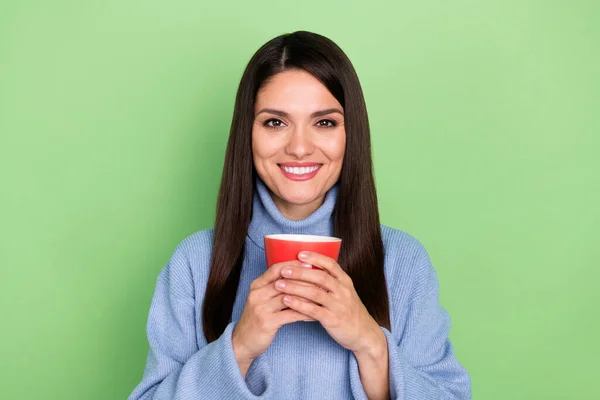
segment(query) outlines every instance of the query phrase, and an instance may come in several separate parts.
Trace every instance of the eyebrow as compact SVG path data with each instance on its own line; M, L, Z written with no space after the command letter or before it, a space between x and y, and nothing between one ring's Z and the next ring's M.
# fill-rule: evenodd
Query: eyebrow
M321 117L327 115L334 113L338 113L343 116L343 112L337 108L330 108L312 113L310 117L313 118ZM283 111L269 108L264 108L254 115L255 117L262 113L268 113L280 116L281 117L289 117L289 114Z

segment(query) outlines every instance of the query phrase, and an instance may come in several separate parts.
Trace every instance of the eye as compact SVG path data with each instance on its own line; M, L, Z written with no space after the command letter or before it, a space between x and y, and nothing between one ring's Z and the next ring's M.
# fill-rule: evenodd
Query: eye
M285 126L285 124L280 120L275 118L271 118L264 122L263 126L276 129Z
M332 128L336 126L338 126L337 125L336 121L329 119L324 119L319 121L318 120L317 125L318 127L327 128Z

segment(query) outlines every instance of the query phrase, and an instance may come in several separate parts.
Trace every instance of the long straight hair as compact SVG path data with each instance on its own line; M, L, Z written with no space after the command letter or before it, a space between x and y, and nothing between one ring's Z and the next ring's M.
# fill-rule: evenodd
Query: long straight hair
M254 54L244 72L238 89L225 159L217 206L210 269L202 310L203 332L208 343L218 339L230 321L239 283L244 256L246 236L251 219L256 174L252 154L252 130L255 101L258 92L268 79L280 72L293 69L306 71L321 81L344 108L346 136L346 146L339 182L339 190L333 214L335 235L343 240L338 262L352 280L358 295L370 314L380 326L390 329L389 302L384 270L384 253L372 163L370 133L367 112L363 94L357 75L349 59L335 43L325 37L305 30L276 37L265 44Z

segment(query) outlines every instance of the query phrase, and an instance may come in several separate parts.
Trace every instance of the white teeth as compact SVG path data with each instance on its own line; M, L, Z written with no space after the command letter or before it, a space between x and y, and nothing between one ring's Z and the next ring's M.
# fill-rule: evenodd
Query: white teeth
M298 175L302 175L316 171L319 167L320 166L304 167L290 167L282 166L282 167L286 172Z

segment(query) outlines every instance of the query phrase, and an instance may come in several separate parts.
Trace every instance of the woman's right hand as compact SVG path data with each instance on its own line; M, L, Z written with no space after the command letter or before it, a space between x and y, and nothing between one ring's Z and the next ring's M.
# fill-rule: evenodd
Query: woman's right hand
M313 321L313 319L288 308L282 301L284 294L277 290L274 285L275 281L281 278L281 270L286 267L299 267L303 264L299 261L291 261L272 265L262 275L252 282L245 306L241 316L232 333L232 341L234 353L243 376L245 377L247 370L254 359L264 353L270 345L280 327L286 324L298 321Z

